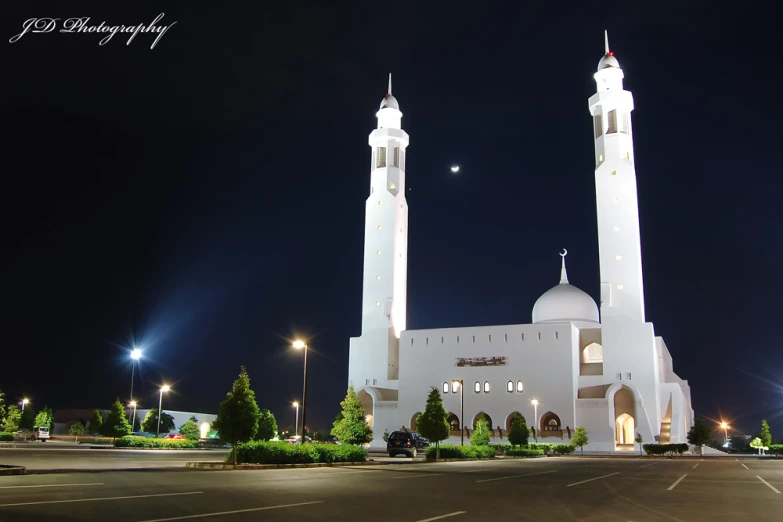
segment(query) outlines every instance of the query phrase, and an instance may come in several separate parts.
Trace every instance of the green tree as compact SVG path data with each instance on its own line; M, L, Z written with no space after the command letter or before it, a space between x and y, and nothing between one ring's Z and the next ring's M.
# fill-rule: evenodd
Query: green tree
M153 433L158 433L158 409L152 409L147 412L141 424L142 431L152 434ZM175 429L175 424L173 416L165 412L162 412L160 422L159 434L164 434L169 433Z
M525 417L516 411L513 415L510 427L507 436L509 443L515 446L527 445L529 440L530 434L529 428L527 426Z
M7 411L3 426L3 431L11 433L15 432L19 430L19 426L21 419L21 412L19 408L15 405L10 405Z
M36 415L34 423L35 426L49 428L52 421L52 417L50 413L44 408Z
M341 443L355 445L360 445L372 441L372 431L365 418L365 413L360 400L354 390L353 385L350 385L345 398L341 403L342 411L340 420L335 420L331 433L332 435L336 436Z
M200 437L200 431L195 417L192 417L179 428L179 433L186 437L189 440L198 440Z
M387 444L390 437L391 434L389 433L388 429L385 429L383 436L384 443L385 441Z
M741 436L732 436L730 439L730 444L732 449L736 451L741 452L746 451L749 445L748 441L745 437Z
M764 445L762 439L758 437L755 437L750 443L750 447L758 450L760 456L762 454L762 450L766 450L769 448L768 447Z
M692 427L687 434L687 441L691 444L699 447L700 455L703 455L703 445L709 444L712 439L712 428L702 419L696 419Z
M580 447L580 452L583 456L583 446L588 444L588 437L586 431L584 427L576 427L574 433L572 440L572 444L576 446Z
M272 412L267 409L262 409L258 425L258 430L255 436L255 440L267 441L273 439L278 436L278 426L275 418Z
M763 444L763 446L768 447L772 445L773 441L769 426L766 420L762 420L762 427L761 432L759 436Z
M448 439L449 435L449 425L447 421L448 413L444 407L440 391L436 387L432 387L428 395L424 412L420 415L416 421L416 426L417 430L423 437L436 444L436 460L439 459L439 445L440 441Z
M99 410L95 409L88 422L87 428L87 432L94 435L100 434L102 430L103 418Z
M470 437L471 446L486 446L489 444L490 436L490 432L485 414L480 414L479 417L474 426L474 430Z
M19 423L19 429L26 430L32 430L35 425L36 412L29 404L22 412L21 419Z
M81 436L85 434L85 429L84 425L80 422L76 422L70 426L69 430L69 434L76 437L76 442L78 442L78 436Z
M113 404L101 429L102 434L108 437L116 438L125 436L130 434L132 430L129 422L126 417L125 407L118 397Z
M640 457L642 454L642 448L643 438L641 434L642 433L637 433L635 439L635 441L638 445L639 443L640 453Z
M255 395L250 386L250 380L244 365L233 385L232 391L227 393L225 400L221 402L218 414L213 426L217 431L221 439L233 445L233 456L235 466L237 462L237 445L242 442L251 441L257 432L261 414L255 399Z

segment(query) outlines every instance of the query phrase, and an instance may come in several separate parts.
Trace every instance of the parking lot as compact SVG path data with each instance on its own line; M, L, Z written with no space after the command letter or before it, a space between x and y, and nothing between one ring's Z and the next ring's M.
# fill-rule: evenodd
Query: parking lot
M197 519L222 521L277 520L371 520L418 521L483 519L487 520L676 521L709 521L780 520L783 507L783 461L747 459L677 459L557 457L553 458L433 463L412 463L407 459L385 465L251 471L162 471L64 474L0 478L0 521L97 520L119 522L156 522Z

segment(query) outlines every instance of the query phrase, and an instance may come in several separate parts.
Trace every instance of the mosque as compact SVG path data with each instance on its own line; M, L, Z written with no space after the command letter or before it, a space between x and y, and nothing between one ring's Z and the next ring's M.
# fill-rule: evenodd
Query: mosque
M440 390L449 415L450 443L459 443L461 434L467 440L480 413L488 416L494 443L504 443L513 413L522 412L539 442L568 442L577 426L585 427L589 440L585 452L633 452L636 433L646 442L684 443L694 418L689 384L674 373L672 358L665 343L645 317L639 220L631 112L634 107L632 94L623 88L624 74L605 37L605 51L594 76L598 91L587 100L593 122L595 153L595 180L600 269L600 308L590 296L569 282L566 270L566 250L561 251L560 281L534 303L531 324L416 330L406 330L406 303L408 240L408 208L405 196L406 149L410 138L402 128L402 113L390 85L377 113L377 128L368 136L372 154L369 194L366 209L361 337L350 338L349 381L356 389L375 434L371 447L385 447L382 434L405 427L414 431L431 386Z

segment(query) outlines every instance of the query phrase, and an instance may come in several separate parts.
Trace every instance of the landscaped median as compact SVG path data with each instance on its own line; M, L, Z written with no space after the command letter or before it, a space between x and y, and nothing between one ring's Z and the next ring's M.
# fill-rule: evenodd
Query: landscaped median
M304 467L317 466L348 465L365 463L367 459L367 451L362 447L345 444L340 445L315 443L307 444L290 444L282 442L273 442L253 441L237 445L237 466L233 465L234 455L233 448L226 457L226 463L207 463L195 462L187 463L187 467L206 469L262 469L278 467Z
M0 432L0 442L12 442L16 439L13 433L4 432Z
M137 436L125 436L114 441L115 448L131 448L154 449L199 449L199 444L197 440L167 439L160 439Z

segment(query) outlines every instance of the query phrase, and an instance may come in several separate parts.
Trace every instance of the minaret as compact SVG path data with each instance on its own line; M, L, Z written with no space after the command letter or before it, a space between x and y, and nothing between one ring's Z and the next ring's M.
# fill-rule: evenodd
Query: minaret
M349 380L356 388L368 385L397 389L399 358L399 335L406 327L406 308L408 208L405 198L405 162L409 136L401 127L402 114L397 101L393 94L390 74L388 90L376 115L378 124L368 137L371 150L371 166L369 194L366 204L362 314L362 337L352 339L349 367Z
M621 317L641 322L645 321L639 218L631 120L631 112L634 107L632 93L623 89L623 71L609 46L607 33L605 33L605 54L601 59L594 77L597 84L597 92L589 100L589 109L593 119L595 147L595 175L601 283L601 320Z

